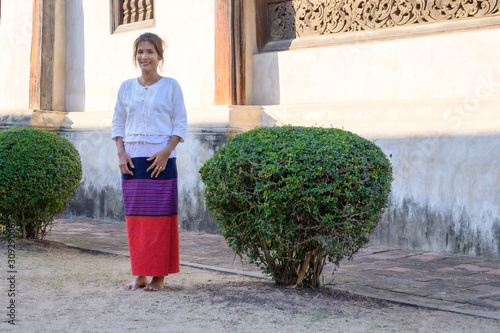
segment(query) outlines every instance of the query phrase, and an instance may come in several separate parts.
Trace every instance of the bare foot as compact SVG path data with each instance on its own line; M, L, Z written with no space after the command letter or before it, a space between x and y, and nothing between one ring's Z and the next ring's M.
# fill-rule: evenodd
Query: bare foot
M165 287L164 280L164 276L156 276L152 279L151 283L147 284L144 288L145 291L158 291Z
M133 291L141 287L144 287L148 285L148 281L146 277L144 276L136 276L133 281L126 285L123 286L124 290L129 290Z

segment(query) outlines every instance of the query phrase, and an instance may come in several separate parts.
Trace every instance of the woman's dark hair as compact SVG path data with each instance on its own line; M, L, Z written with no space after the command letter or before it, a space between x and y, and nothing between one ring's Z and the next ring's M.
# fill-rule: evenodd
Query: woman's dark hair
M163 55L165 46L165 42L157 35L156 34L147 32L141 35L135 40L134 45L134 49L133 58L134 64L137 68L137 52L139 44L146 41L151 42L154 46L156 51L160 58L159 65L160 69L161 68L164 62L164 57Z

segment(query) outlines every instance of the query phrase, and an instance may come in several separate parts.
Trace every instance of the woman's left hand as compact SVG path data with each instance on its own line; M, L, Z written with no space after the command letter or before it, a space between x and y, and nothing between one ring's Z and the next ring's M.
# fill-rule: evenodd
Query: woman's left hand
M171 151L165 149L161 151L148 158L147 161L154 161L152 165L147 169L147 173L148 172L153 169L151 176L151 178L155 177L156 179L160 173L165 170Z

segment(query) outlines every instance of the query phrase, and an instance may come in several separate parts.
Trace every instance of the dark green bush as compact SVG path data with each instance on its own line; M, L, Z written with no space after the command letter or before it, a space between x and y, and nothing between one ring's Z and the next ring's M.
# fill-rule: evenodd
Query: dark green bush
M52 222L55 214L61 212L66 206L77 188L82 177L82 172L80 158L78 152L66 138L38 129L25 128L21 129L11 129L0 132L0 223L3 227L3 233L9 227L9 232L15 232L19 238L43 238Z
M343 257L351 258L369 239L369 234L377 225L383 208L387 205L392 179L392 166L380 148L373 143L354 134L340 129L284 126L285 127L258 128L232 138L200 169L201 179L206 184L205 193L206 206L220 223L221 230L227 242L240 256L246 255L266 273L271 273L277 284L290 285L298 284L307 287L317 287L321 285L320 277L326 259L338 266Z

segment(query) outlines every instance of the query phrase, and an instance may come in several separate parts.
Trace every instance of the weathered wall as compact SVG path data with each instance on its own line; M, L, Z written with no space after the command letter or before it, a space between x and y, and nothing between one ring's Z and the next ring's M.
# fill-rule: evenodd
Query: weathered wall
M110 138L111 134L110 127L112 112L74 112L68 114L59 134L70 140L80 153L83 170L83 178L80 186L66 213L78 216L85 216L102 220L123 222L124 218L121 187L121 181L115 144ZM179 217L180 227L185 230L212 232L217 232L218 224L205 209L203 194L203 186L198 171L205 161L211 157L226 141L229 109L225 106L213 107L188 108L188 115L197 120L201 123L189 121L186 141L178 145L177 152L177 161L179 180Z
M399 246L406 248L492 257L500 257L500 134L483 135L431 136L382 139L375 141L391 158L395 172L390 206L374 234L373 243Z
M121 195L120 173L117 169L118 159L116 153L116 148L113 141L109 139L111 132L110 130L101 130L73 131L69 129L60 131L60 135L66 138L75 146L79 153L81 158L83 175L82 180L73 201L68 207L67 212L78 216L82 216L111 221L124 221L123 205Z
M110 130L77 132L63 130L59 134L70 140L78 150L82 159L83 177L81 184L73 200L65 212L77 216L85 216L102 220L124 222L124 217L120 174L117 166L116 147L109 137L111 133ZM179 146L177 159L179 180L179 217L180 227L185 230L202 231L215 233L218 229L218 225L204 208L203 186L197 171L212 154L226 142L226 127L201 127L191 126L186 137L186 142Z
M380 40L303 49L255 54L253 58L253 103L265 105L262 121L270 125L291 124L312 126L316 125L342 127L375 141L390 158L394 168L394 178L390 205L372 239L372 243L431 251L500 257L500 111L500 63L496 56L500 51L500 28L488 28L385 40Z
M196 125L190 126L186 142L178 147L179 203L179 215L180 227L185 230L196 231L202 231L212 233L218 232L218 222L214 220L210 213L206 210L204 200L204 186L199 175L199 170L205 161L212 157L216 150L220 148L227 141L227 124L222 124L218 126Z

